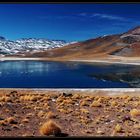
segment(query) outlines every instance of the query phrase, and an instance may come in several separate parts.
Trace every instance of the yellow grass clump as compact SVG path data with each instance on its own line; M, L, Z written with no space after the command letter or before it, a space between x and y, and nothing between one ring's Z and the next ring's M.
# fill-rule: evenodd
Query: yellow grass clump
M36 107L35 105L34 109L35 111L40 110L43 108L38 106Z
M46 97L42 97L41 101L49 101L51 99L50 96L44 96Z
M115 132L121 132L122 130L122 128L118 123L115 127Z
M59 96L56 100L57 104L58 103L64 102L63 101L65 98L61 96Z
M45 114L45 112L41 111L39 111L37 115L39 117L43 117Z
M22 101L37 101L38 97L34 95L23 95L25 96L21 96L19 100Z
M51 135L55 135L55 136L60 134L61 133L61 129L60 126L53 121L51 120L48 121L41 126L39 132L40 130L41 135L49 135L47 136Z
M49 109L50 109L50 107L48 103L44 103L43 106L44 108Z
M82 101L80 104L80 106L89 106L89 105L86 101Z
M106 99L104 97L100 97L96 100L101 103Z
M102 106L100 102L98 101L93 101L93 103L89 106L92 107L101 107Z
M67 110L66 110L62 108L58 109L57 110L62 113L67 113Z
M97 134L101 134L100 135L104 134L104 132L100 130L97 130Z
M81 95L79 94L74 94L72 97L72 99L80 99L81 97Z
M82 108L80 109L81 113L89 114L89 111L86 109Z
M111 106L115 107L116 106L119 104L115 101L111 101Z
M5 120L5 121L9 123L16 123L15 118L14 117L10 117Z
M64 100L58 105L60 106L64 106L70 103L72 101L68 100Z
M6 125L7 124L5 120L0 120L0 125Z
M19 126L15 124L13 124L12 127L13 128L19 129Z
M56 118L56 115L51 111L50 110L47 114L47 118L51 119L52 118Z
M140 104L140 102L135 101L132 105L135 107L138 107Z
M120 97L123 99L128 99L130 97L128 95L124 95Z
M22 123L29 123L29 119L26 118L22 120Z
M83 100L88 101L92 101L94 98L95 97L89 96L88 96Z
M33 113L28 113L26 116L26 118L31 118L29 117L33 116Z
M131 117L140 116L140 110L136 109L132 109L131 111L130 109L130 115L133 116Z
M5 96L1 96L0 98L0 102L7 102L11 101L10 97Z
M5 109L5 112L9 113L11 111L9 109Z
M134 128L139 129L140 129L140 124L136 124L135 123Z
M72 113L74 111L72 109L68 108L66 112L66 114Z

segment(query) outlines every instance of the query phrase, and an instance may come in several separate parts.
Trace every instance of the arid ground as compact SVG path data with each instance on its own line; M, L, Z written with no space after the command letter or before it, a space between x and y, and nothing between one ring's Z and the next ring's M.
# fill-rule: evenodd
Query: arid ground
M35 89L0 89L0 136L9 136L14 137L21 136L25 137L26 136L53 136L51 137L62 136L66 137L73 136L140 136L140 89L87 89L83 90L69 89L41 89L43 90Z

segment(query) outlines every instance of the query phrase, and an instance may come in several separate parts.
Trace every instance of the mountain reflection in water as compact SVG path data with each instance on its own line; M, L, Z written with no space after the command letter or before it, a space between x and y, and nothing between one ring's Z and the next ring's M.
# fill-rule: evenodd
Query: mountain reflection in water
M129 66L126 65L122 66L117 66L119 67L114 66L114 71L113 69L110 71L102 73L92 73L88 75L91 77L93 77L101 80L108 81L121 82L126 83L130 86L128 87L139 88L140 86L140 66Z

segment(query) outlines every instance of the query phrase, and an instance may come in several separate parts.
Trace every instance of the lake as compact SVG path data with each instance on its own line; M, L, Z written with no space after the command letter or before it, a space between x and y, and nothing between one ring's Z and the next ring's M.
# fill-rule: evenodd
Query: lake
M0 64L0 88L119 88L136 87L140 87L140 71L140 67L138 66L122 65L101 65L97 64L93 65L84 63L72 62L56 62L36 61L1 61Z

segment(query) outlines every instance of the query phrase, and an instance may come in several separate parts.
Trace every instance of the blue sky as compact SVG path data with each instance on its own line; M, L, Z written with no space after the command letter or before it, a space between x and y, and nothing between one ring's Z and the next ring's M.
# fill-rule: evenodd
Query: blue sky
M136 26L140 26L140 4L97 4L92 4L0 4L0 35L5 37L8 39L15 40L15 39L32 37L41 38L56 39L60 39L68 41L80 41L89 39L104 35L111 34L121 33L126 31Z

